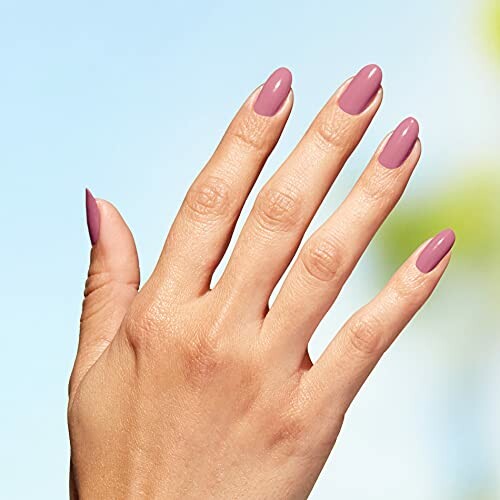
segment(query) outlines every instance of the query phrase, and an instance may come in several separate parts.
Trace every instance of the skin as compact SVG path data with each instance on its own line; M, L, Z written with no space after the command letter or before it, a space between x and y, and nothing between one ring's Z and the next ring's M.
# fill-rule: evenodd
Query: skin
M308 225L335 178L367 129L382 100L381 89L365 111L353 117L340 109L337 101L348 81L330 99L283 165L278 169L259 194L220 280L211 285L212 275L224 255L242 207L265 162L279 138L292 107L292 92L276 116L266 118L252 111L258 90L249 97L233 120L216 151L191 186L170 231L154 273L140 291L138 258L132 234L113 205L98 199L101 222L99 241L93 246L82 314L79 347L69 386L69 424L71 443L71 490L74 498L215 498L298 499L307 497L334 445L349 405L385 351L430 295L448 265L449 254L427 275L415 268L419 249L402 265L378 296L348 319L314 366L307 352L308 342L323 316L328 311L372 237L401 196L420 156L420 141L400 169L386 169L377 162L386 137L351 192L335 213L297 250ZM271 308L269 297L296 253L298 254Z

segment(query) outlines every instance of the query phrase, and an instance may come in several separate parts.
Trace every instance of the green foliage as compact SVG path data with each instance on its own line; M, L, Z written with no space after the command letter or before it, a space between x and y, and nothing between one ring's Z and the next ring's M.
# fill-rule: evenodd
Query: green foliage
M419 244L446 227L452 227L458 236L454 251L454 265L459 264L483 269L493 283L500 277L500 226L498 219L500 208L500 161L496 160L485 167L472 165L449 183L432 190L427 189L419 198L407 201L391 216L390 220L384 227L377 240L384 262L392 268L402 263ZM485 30L487 43L495 55L494 60L500 63L500 0L485 0L484 7Z
M496 61L500 63L500 0L487 0L485 11L486 36L489 47L492 49L495 56Z

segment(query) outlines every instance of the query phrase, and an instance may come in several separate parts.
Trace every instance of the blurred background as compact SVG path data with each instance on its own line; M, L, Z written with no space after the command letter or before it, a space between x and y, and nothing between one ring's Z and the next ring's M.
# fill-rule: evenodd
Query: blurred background
M76 348L80 307L90 248L84 217L84 187L116 204L133 230L139 250L143 279L148 278L185 191L214 148L231 117L249 93L278 66L288 66L294 74L295 107L282 140L265 169L259 187L279 165L332 92L363 65L374 62L383 67L385 99L376 119L314 220L314 230L346 195L380 140L406 116L415 115L420 121L424 155L401 203L380 232L312 342L311 353L316 358L351 312L372 298L416 246L446 226L455 228L458 239L450 269L433 297L385 357L352 406L338 443L311 496L316 499L410 499L491 500L500 498L500 343L499 328L500 268L498 218L500 211L499 133L500 97L500 0L382 0L366 2L256 0L249 2L212 1L82 2L4 0L0 2L0 140L2 257L0 399L0 456L1 498L66 498L69 450L65 418L67 382Z

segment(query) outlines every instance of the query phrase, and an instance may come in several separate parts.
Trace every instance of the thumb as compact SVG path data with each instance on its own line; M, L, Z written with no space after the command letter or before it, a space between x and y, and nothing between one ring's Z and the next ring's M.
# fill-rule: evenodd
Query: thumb
M70 393L76 388L83 377L112 341L132 301L137 294L140 276L136 246L131 232L116 208L109 202L95 198L87 188L86 193L86 205L87 223L92 246L88 276L86 282L80 326L80 335L77 356L70 382Z

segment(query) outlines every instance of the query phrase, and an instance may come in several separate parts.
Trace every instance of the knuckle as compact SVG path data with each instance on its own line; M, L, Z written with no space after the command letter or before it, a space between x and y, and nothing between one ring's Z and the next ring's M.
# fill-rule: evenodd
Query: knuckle
M191 187L186 196L185 205L191 218L198 221L206 221L215 220L228 215L231 210L231 190L225 181L216 177L208 177L207 179L198 181Z
M129 344L135 352L140 352L144 351L145 347L150 344L150 340L153 330L153 326L146 318L138 317L129 313L124 320L123 325L125 336Z
M349 325L347 331L347 339L351 348L355 355L364 358L379 355L383 352L383 338L382 336L383 328L380 321L371 316L372 317L362 317L352 320Z
M388 169L384 169L388 171L386 172L381 169L376 169L376 171L370 169L359 179L359 185L362 196L364 200L370 203L384 201L382 202L393 204L397 201L395 200L396 193L393 187L391 189L391 184L387 174L392 172Z
M397 281L390 286L390 294L393 303L399 305L403 304L407 307L413 309L421 304L422 299L422 295L427 296L426 289L426 284L425 280L418 276L408 274L404 274L397 279Z
M177 349L183 373L186 379L194 383L204 383L212 378L213 374L219 370L224 360L219 343L214 336L200 334L195 335L187 340L179 340Z
M338 149L342 151L349 149L349 148L352 143L352 135L351 124L348 118L342 114L338 113L336 109L329 111L324 111L317 121L313 128L314 135L316 139L317 144L324 149Z
M282 388L284 398L278 396L273 402L269 410L269 414L273 416L273 432L271 436L271 446L280 449L288 455L298 455L307 454L308 442L310 442L310 430L312 414L310 401L303 398L298 390L298 386L291 388Z
M308 416L304 408L298 406L292 401L285 402L279 397L269 409L273 417L273 431L271 435L271 446L276 448L300 447L300 443L303 438L307 438L310 428Z
M309 427L302 413L293 412L289 412L280 416L279 421L278 431L275 437L275 441L278 443L288 442L295 443L299 441L302 437L307 435L307 430Z
M105 272L99 272L95 273L90 271L85 284L84 297L86 298L90 296L95 294L101 290L108 288L112 285L113 281L111 273Z
M208 387L218 388L223 384L229 391L240 392L237 407L238 412L245 413L250 408L260 392L261 378L257 365L249 358L248 353L229 348L223 340L223 336L200 331L199 335L195 335L188 340L178 339L175 348L179 362L180 371L187 384L193 388Z
M229 132L230 138L244 153L256 153L260 155L264 155L268 153L270 147L268 129L266 123L251 114L239 119L230 127Z
M114 309L113 305L115 298L123 296L125 294L129 295L137 293L139 286L139 282L138 277L130 280L125 280L119 281L111 272L101 271L95 272L91 263L91 268L85 284L84 295L84 305L81 316L81 322L83 323L89 320L97 314L102 314L104 310L108 311Z
M258 224L265 230L278 231L286 231L290 229L300 220L301 204L300 198L296 190L289 188L283 188L277 189L266 187L259 194L256 201L254 214Z
M344 273L344 262L342 249L338 243L334 243L326 239L319 239L319 241L312 241L307 244L301 253L301 261L308 275L318 280L327 282L336 279L341 279Z
M116 285L110 273L104 272L95 273L91 272L87 278L84 291L84 304L82 310L80 322L82 327L84 323L90 320L98 314L102 314L104 311L108 311L113 308L113 297L117 294Z
M163 330L168 329L168 325L165 324L164 315L159 309L156 303L143 303L139 300L134 302L125 317L122 324L126 339L135 352L140 352L152 350L157 343L158 338Z

